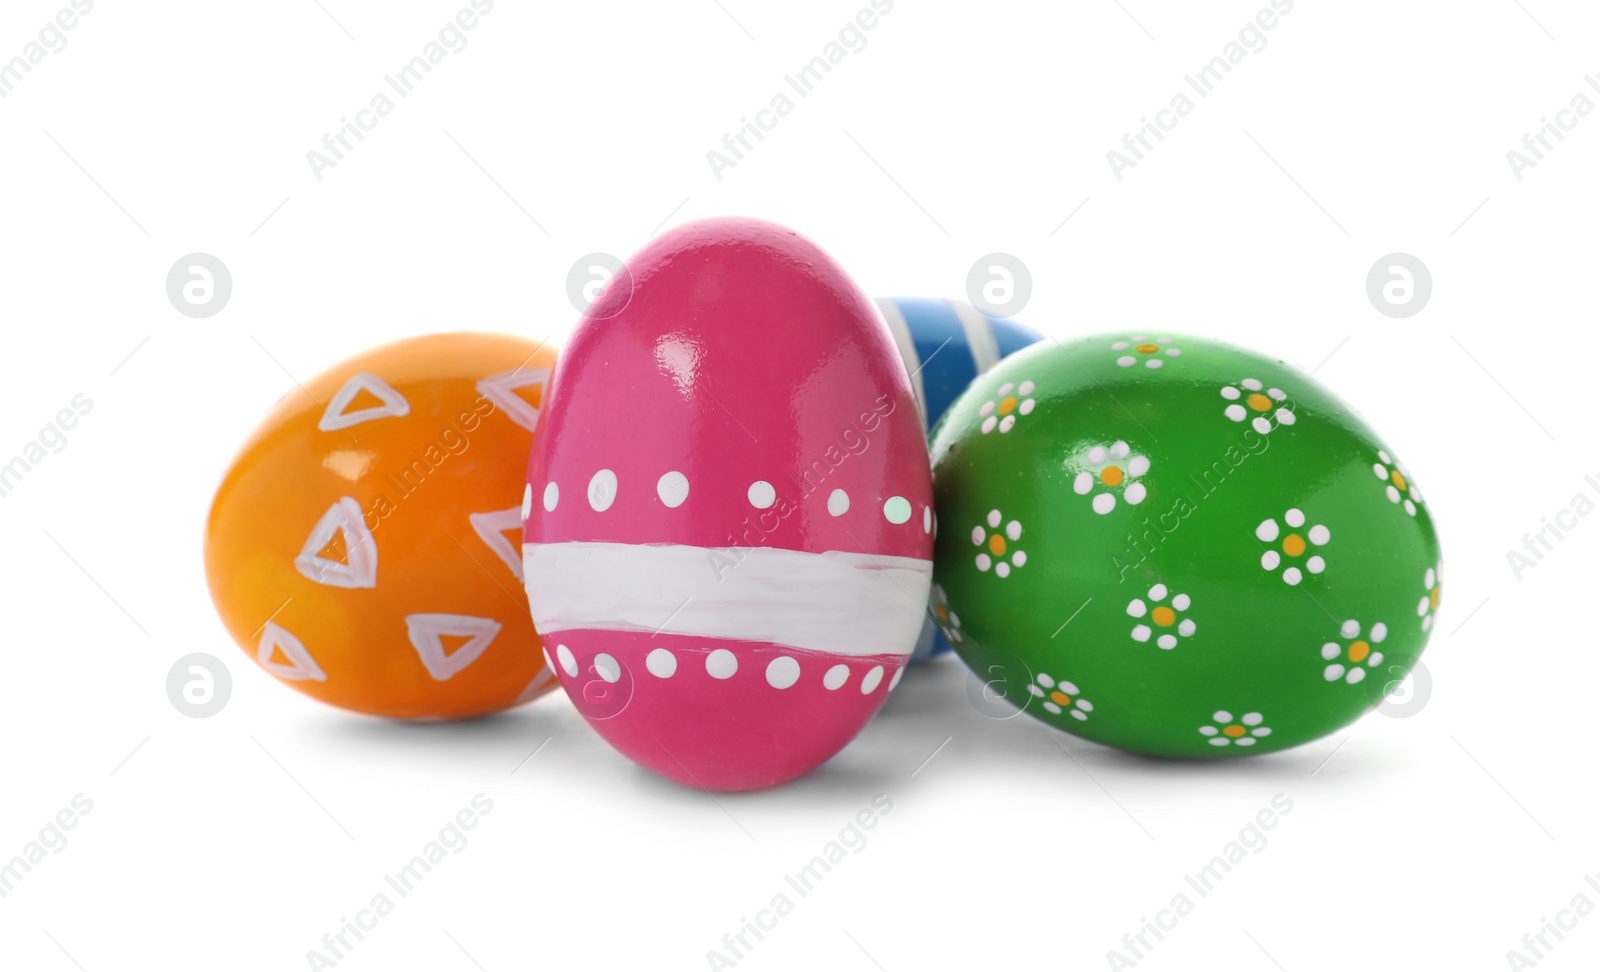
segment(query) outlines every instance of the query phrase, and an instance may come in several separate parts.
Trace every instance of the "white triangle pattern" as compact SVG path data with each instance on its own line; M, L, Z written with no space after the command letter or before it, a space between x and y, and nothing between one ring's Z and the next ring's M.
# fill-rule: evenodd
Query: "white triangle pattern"
M295 681L327 681L327 676L297 637L273 622L269 621L263 626L263 632L258 647L257 659L260 665L271 673L283 679ZM289 659L289 663L276 662L271 659L275 649Z
M296 567L302 575L317 583L350 589L375 587L378 557L375 540L365 524L360 504L353 498L346 496L334 503L313 528L295 562ZM342 563L321 557L320 553L332 540L336 532L342 532L348 562Z
M493 512L469 514L469 519L475 532L496 555L513 573L520 583L524 578L521 552L506 535L504 531L521 528L524 522L520 506Z
M516 389L548 383L551 372L548 368L525 369L520 368L481 379L476 385L478 392L505 412L514 422L530 431L535 430L540 410L516 393Z
M409 402L399 393L377 376L363 371L351 377L329 403L317 427L323 431L342 430L367 421L384 417L402 417L410 413ZM345 411L362 389L380 399L384 404L349 412Z
M489 646L501 628L501 624L489 618L437 613L424 613L405 616L409 638L431 676L438 681L446 681L473 663ZM441 639L443 635L465 636L470 639L451 654L446 654Z
M557 682L554 672L547 666L542 666L535 676L514 701L514 703L519 705L529 701L543 694Z

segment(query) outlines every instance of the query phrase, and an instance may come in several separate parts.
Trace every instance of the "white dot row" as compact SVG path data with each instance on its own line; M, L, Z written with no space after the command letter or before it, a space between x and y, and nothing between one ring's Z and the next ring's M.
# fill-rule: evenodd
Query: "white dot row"
M790 656L780 656L767 663L765 677L769 685L779 690L790 688L799 681L801 673L800 661ZM726 649L715 649L704 658L706 671L713 679L726 680L738 672L738 656ZM673 677L678 669L678 658L670 649L658 648L648 653L644 664L648 672L658 678L665 679ZM607 683L616 683L621 679L622 667L614 656L603 652L596 655L593 661L594 671ZM831 691L843 687L850 678L850 666L840 663L829 667L822 677L823 687ZM561 668L569 678L577 678L580 671L575 657L567 646L560 644L555 651ZM859 686L861 694L869 694L881 684L885 671L884 665L874 665L864 676ZM904 672L903 665L894 672L889 684L890 692L896 687ZM546 649L545 658L547 665L554 666Z
M612 469L600 469L590 480L587 491L588 503L595 512L605 512L614 503L618 488L618 477ZM686 476L678 471L669 471L659 478L656 489L661 502L669 508L677 508L687 500L690 485ZM882 510L884 517L892 524L899 525L907 522L912 518L913 506L905 497L896 495L884 501ZM747 491L747 499L755 509L768 509L775 504L777 497L775 488L768 481L756 480ZM845 490L836 488L829 495L826 509L835 518L849 511L850 499ZM547 483L543 492L543 505L546 512L554 512L560 502L560 489L555 481ZM524 520L532 510L532 484L525 487L522 509ZM931 533L933 516L931 508L925 506L922 519L924 532Z

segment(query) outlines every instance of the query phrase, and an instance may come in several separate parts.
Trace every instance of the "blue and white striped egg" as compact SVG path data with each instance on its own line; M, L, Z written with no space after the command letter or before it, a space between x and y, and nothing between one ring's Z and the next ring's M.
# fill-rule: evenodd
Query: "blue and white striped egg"
M1044 338L1042 334L1010 319L993 317L964 302L934 298L893 297L875 300L909 372L924 427L930 431L947 408L975 379L1005 357ZM911 661L922 661L952 648L933 622L931 612L945 610L936 584L930 609Z

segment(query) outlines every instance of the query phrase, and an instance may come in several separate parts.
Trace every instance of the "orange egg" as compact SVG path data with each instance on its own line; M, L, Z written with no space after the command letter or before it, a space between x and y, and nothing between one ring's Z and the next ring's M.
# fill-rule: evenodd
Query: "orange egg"
M521 547L526 461L556 353L519 337L456 332L405 340L364 353L289 391L254 432L228 471L212 503L205 542L206 573L214 603L231 636L259 666L286 684L321 701L364 713L406 719L473 717L521 704L555 685L530 618L522 578Z

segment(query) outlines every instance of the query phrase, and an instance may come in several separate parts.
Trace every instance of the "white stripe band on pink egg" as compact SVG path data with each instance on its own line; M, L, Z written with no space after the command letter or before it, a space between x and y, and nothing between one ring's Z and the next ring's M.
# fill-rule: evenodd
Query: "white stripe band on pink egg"
M762 642L847 656L910 654L921 626L931 584L931 560L835 551L816 553L768 547L711 548L687 545L568 542L523 545L523 559L531 612L542 635L571 630L647 631L724 640Z

